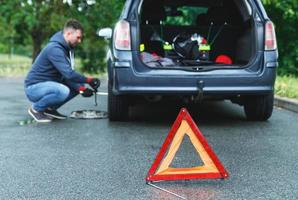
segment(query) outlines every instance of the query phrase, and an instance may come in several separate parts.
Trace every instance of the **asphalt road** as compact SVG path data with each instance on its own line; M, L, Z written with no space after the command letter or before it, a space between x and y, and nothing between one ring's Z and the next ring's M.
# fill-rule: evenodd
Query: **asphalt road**
M32 124L21 126L17 122L29 118L27 111L29 104L24 95L22 79L8 79L0 78L0 94L0 199L79 199L129 200L138 199L180 199L172 195L154 188L145 184L145 177L169 130L178 113L178 106L170 103L136 105L131 112L131 121L110 123L107 119L95 120L80 120L70 119L44 124ZM267 122L246 122L242 108L229 102L206 103L192 111L192 115L201 131L225 167L229 172L230 178L226 180L203 180L159 182L157 185L189 199L254 199L298 199L298 114L276 108L271 119ZM200 162L196 157L192 145L186 140L182 144L171 166L178 167L197 166ZM106 110L107 96L99 96L99 106L94 108L93 99L78 97L59 110L67 115L73 110L89 109ZM105 83L100 91L107 92Z

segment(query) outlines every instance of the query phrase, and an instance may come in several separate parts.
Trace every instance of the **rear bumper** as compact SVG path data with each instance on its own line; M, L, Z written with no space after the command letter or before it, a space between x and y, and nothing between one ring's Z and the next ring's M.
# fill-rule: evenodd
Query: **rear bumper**
M205 95L227 95L256 94L267 94L273 91L276 74L276 68L266 68L260 73L240 73L238 74L230 70L225 73L211 74L193 74L180 71L168 71L168 72L157 70L145 73L137 73L130 68L114 68L113 87L113 92L116 94L159 94L163 95L170 94L195 94L202 93Z
M258 52L255 58L250 65L245 68L231 69L218 69L211 71L198 72L175 69L157 69L147 67L140 60L137 52L121 52L115 51L117 54L116 58L109 68L109 78L113 83L113 93L117 95L128 94L158 94L165 95L170 94L174 95L185 94L196 94L200 93L206 95L234 95L249 94L253 95L258 94L269 94L274 90L274 86L276 75L278 51Z

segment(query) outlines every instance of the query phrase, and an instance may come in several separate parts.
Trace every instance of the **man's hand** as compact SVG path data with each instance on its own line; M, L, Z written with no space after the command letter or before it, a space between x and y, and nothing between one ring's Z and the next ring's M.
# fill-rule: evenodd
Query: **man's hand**
M80 94L84 97L91 97L93 95L94 91L88 88L82 87L81 86L79 93L80 91Z
M88 83L92 88L96 90L100 85L100 80L97 78L89 78Z

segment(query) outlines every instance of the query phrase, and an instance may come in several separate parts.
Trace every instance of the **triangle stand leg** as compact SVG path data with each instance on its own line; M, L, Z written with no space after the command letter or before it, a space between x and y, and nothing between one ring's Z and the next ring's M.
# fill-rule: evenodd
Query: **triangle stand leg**
M160 187L155 185L151 182L146 182L147 184L155 188L168 193L173 195L181 199L186 200L188 199L175 193Z

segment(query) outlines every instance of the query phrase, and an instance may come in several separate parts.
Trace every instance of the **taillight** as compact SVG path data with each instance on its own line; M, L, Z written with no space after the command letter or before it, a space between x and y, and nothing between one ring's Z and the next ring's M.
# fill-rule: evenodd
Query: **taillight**
M267 21L269 22L266 22L265 29L265 50L276 50L277 48L276 36L275 31L274 25L271 21Z
M131 50L131 45L130 30L130 26L128 22L124 20L122 20L118 22L115 27L115 33L114 38L115 44L115 48L119 50Z

